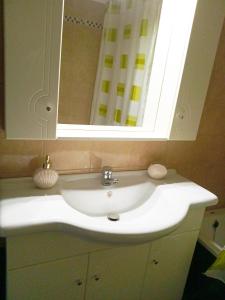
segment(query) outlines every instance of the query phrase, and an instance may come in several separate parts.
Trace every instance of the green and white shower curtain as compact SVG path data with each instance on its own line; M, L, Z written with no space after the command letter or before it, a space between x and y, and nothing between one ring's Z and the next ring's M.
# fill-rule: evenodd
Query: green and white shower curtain
M91 124L98 125L112 125L141 126L145 108L146 96L153 58L155 45L162 2L162 0L110 0L108 6L104 21L103 31L96 82L91 114Z

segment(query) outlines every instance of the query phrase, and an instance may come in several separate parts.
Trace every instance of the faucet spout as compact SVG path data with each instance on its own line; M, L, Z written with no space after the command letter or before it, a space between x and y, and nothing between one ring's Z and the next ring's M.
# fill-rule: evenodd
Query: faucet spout
M103 186L110 186L119 182L120 181L116 178L113 178L112 169L111 167L105 166L104 166L102 170L102 177L101 181Z

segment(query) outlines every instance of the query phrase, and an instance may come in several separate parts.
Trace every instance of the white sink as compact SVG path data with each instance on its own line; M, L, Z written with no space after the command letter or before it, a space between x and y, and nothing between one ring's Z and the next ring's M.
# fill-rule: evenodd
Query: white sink
M147 201L150 201L150 198L155 189L155 185L145 176L135 175L131 176L131 175L124 176L118 175L119 182L115 185L107 187L103 186L99 177L95 178L90 178L68 181L63 183L61 191L66 202L73 208L84 214L91 216L106 216L112 214L120 214L135 209Z
M118 184L108 187L102 186L100 174L90 174L68 177L61 181L60 186L61 193L68 206L73 209L76 223L84 235L105 241L122 242L141 242L155 239L168 234L177 228L182 222L187 214L192 201L194 203L197 198L202 201L216 201L216 196L197 185L176 174L174 171L170 171L166 179L162 180L151 180L145 171L139 171L137 172L118 172L113 175L120 180ZM117 216L117 222L109 220L111 216Z
M35 188L31 178L9 179L0 180L0 236L8 236L20 234L54 230L71 232L80 236L104 242L137 243L157 239L175 230L184 220L190 208L213 205L217 203L217 197L208 191L194 183L180 176L173 171L168 172L167 179L155 181L149 178L146 171L135 171L133 172L118 172L113 175L120 180L118 184L108 187L102 187L100 174L69 175L60 176L58 185L51 190L40 190ZM117 221L112 221L110 217L117 215Z

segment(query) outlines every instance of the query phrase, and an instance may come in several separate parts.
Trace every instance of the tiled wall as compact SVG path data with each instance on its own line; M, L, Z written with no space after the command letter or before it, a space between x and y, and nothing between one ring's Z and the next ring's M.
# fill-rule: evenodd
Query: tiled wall
M96 72L101 41L102 27L106 6L100 3L88 0L79 0L75 1L69 0L65 1L64 15L63 38L62 49L61 72L59 107L59 123L72 124L89 124L91 110L92 100L94 89Z
M63 44L62 49L61 77L60 84L59 111L59 123L70 124L90 124L90 117L93 93L94 93L95 78L96 74L99 51L101 38L101 30L94 30L82 25L75 25L71 23L64 22Z
M109 142L83 141L9 141L4 138L4 132L1 128L0 135L0 177L5 177L30 176L39 165L44 154L46 153L50 154L54 168L63 173L87 172L92 171L99 171L102 165L110 165L117 170L127 170L146 169L151 162L159 162L163 163L170 168L176 168L178 172L205 187L219 196L220 200L219 206L225 206L225 86L224 82L225 74L225 26L224 26L211 80L197 140L193 142ZM0 128L3 123L3 74L2 43L0 42L1 51L0 60Z

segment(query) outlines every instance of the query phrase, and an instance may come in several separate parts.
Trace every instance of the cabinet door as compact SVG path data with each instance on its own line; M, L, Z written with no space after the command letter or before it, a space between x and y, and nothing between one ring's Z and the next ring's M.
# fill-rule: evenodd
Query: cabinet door
M224 21L225 5L225 0L198 0L190 39L183 72L180 84L175 111L173 115L173 120L170 135L170 140L196 140L198 129L207 93L212 70L220 36ZM167 102L168 100L169 90L163 93ZM169 78L173 78L172 73L167 75L169 75L167 84L172 85ZM179 1L183 7L184 1ZM175 55L173 62L177 60ZM174 62L170 66L174 67Z
M16 139L54 139L56 135L57 112L59 88L60 59L63 13L63 0L4 0L4 33L5 55L5 106L6 134L7 138Z
M90 254L87 288L86 295L86 300L104 300L108 299L113 300L139 300L143 282L146 263L149 250L149 244L132 247L126 247L102 251Z
M143 291L142 300L180 300L182 297L183 291L185 284L194 249L198 236L198 231L191 231L193 232L188 232L177 235L165 237L152 243L151 251L145 278Z
M73 258L51 262L13 270L8 272L8 288L7 299L10 300L72 300L83 300L87 267L87 256L80 256Z

